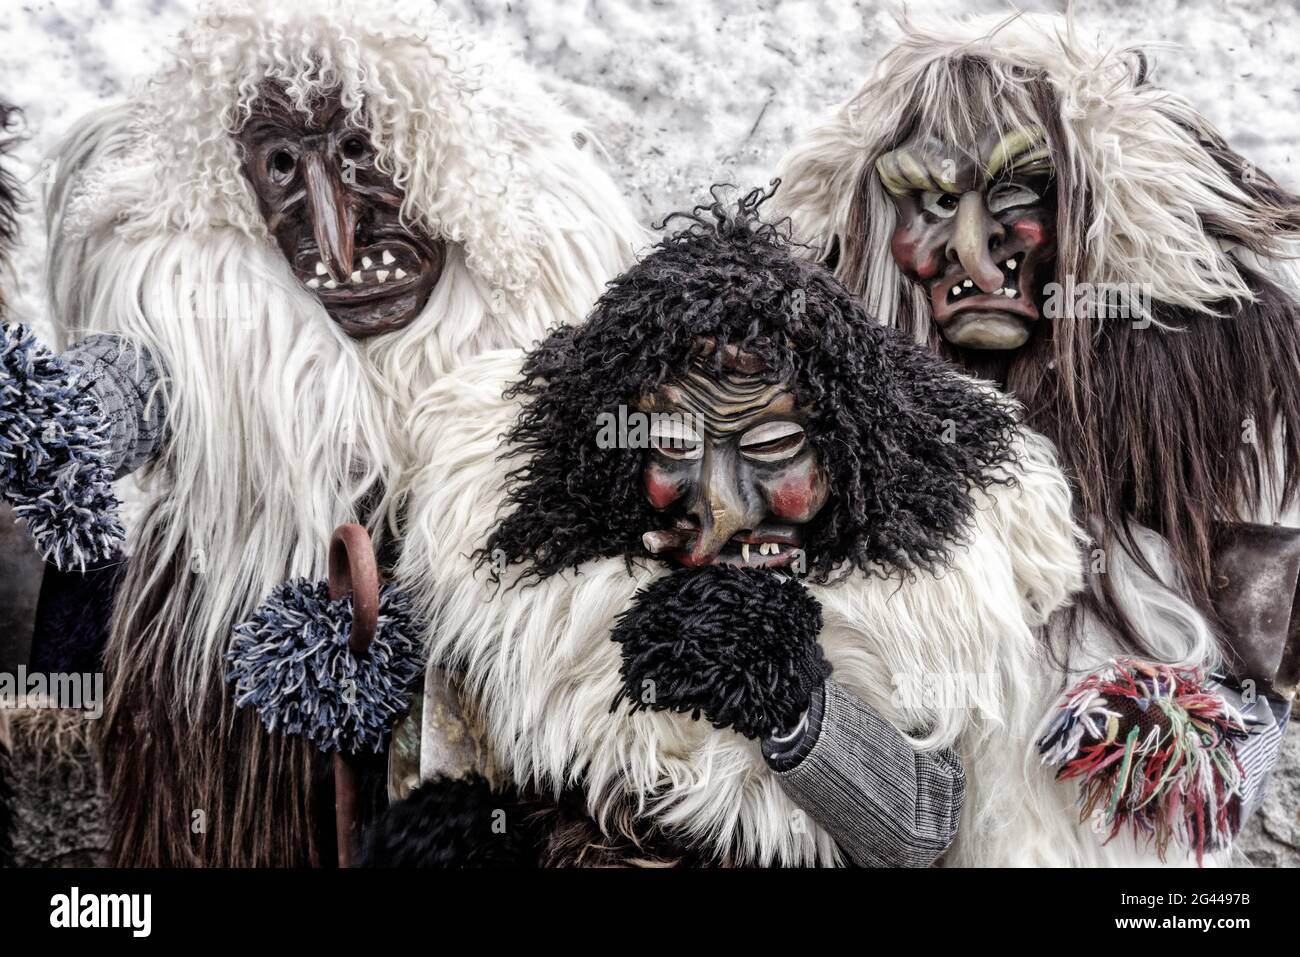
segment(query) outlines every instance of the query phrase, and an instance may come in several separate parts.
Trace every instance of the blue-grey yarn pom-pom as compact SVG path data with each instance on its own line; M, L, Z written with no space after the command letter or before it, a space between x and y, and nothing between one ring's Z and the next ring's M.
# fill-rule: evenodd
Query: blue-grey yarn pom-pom
M351 597L330 600L326 583L300 579L281 584L248 621L236 627L226 658L236 706L256 708L267 731L304 736L323 751L338 750L350 753L382 749L384 736L409 707L414 681L424 672L412 611L403 593L390 583L381 589L377 628L367 655L355 659L347 645L352 623Z
M28 528L44 557L61 568L79 567L113 558L125 536L118 515L119 502L113 491L113 472L108 463L110 424L101 413L93 397L79 387L78 374L43 346L24 324L0 325L0 492Z

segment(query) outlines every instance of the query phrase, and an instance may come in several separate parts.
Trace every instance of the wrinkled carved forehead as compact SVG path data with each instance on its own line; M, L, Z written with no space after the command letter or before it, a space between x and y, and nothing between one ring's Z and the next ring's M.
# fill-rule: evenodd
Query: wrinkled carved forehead
M918 191L957 193L973 189L1011 175L1037 175L1050 173L1052 168L1049 146L1045 130L1039 125L1019 126L1005 131L990 123L975 142L955 142L944 139L930 131L919 131L897 148L881 156L876 163L876 170L885 188L894 195L905 195Z
M756 422L774 415L791 414L797 411L796 399L786 383L773 374L762 357L728 343L719 350L715 338L698 339L687 370L682 376L667 383L637 403L643 411L692 414L699 417L710 431L720 435L743 432Z

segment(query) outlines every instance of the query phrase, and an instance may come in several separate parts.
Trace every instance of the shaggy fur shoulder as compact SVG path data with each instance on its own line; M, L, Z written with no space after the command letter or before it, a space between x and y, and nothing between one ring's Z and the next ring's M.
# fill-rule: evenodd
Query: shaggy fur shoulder
M412 429L423 466L412 478L405 551L397 575L433 624L427 638L433 662L461 671L495 759L517 784L556 795L574 786L585 789L589 811L598 822L625 803L715 855L744 863L802 865L840 862L832 839L800 814L765 765L757 743L685 715L609 710L619 688L619 650L608 635L637 590L667 572L659 565L610 558L520 586L508 570L499 586L471 558L501 510L507 465L501 461L501 438L519 409L501 393L519 375L520 353L504 351L480 356L434 386L419 402ZM904 579L855 576L839 584L808 587L824 608L821 642L836 679L923 747L955 746L967 767L968 793L961 829L946 862L960 865L1121 863L1144 860L1141 849L1101 842L1078 818L1074 789L1057 783L1032 757L1032 734L1062 683L1039 629L1081 585L1081 566L1068 489L1049 441L1022 428L1015 463L1006 470L1015 483L982 493L970 533L945 573Z

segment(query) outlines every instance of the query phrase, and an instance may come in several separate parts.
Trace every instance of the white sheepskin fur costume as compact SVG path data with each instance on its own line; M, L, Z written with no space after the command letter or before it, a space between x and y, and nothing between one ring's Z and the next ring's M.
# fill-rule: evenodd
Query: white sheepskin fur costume
M630 797L639 811L676 830L685 840L743 863L801 865L841 863L832 840L794 806L762 759L758 743L681 714L609 710L619 686L620 651L608 635L637 590L667 571L657 564L627 567L622 557L590 562L578 570L513 588L517 568L496 587L471 557L499 515L506 483L501 440L520 408L501 393L519 374L521 357L512 350L483 355L438 383L413 419L413 439L425 464L413 481L405 547L397 576L430 619L430 662L462 672L465 695L484 730L493 761L516 781L550 794L575 785L585 789L590 812L599 822L614 805ZM1089 865L1152 862L1155 856L1123 834L1106 846L1078 816L1075 785L1060 785L1038 762L1032 746L1035 730L1062 684L1039 633L1049 615L1067 602L1082 580L1077 531L1070 522L1070 493L1049 442L1025 429L1012 475L1018 484L981 496L974 524L946 573L909 580L854 577L837 585L808 585L825 610L821 641L836 679L901 730L929 729L912 742L919 748L955 747L965 763L968 786L959 836L944 861L949 865ZM962 681L970 695L953 706L917 690L946 679Z
M56 151L57 174L46 198L51 247L48 285L61 335L67 341L91 332L119 333L150 350L164 367L169 437L161 457L140 475L147 505L128 545L135 559L119 600L108 659L115 672L136 672L167 699L157 711L193 722L217 713L222 657L231 631L275 585L292 576L324 577L327 536L341 521L366 521L378 539L401 498L409 458L403 427L413 398L464 359L487 349L529 345L555 324L582 319L606 281L624 267L644 236L606 173L595 139L546 95L526 68L460 32L426 5L334 4L233 4L213 6L178 40L173 60L129 102L78 121ZM315 96L335 90L378 149L378 163L405 191L404 216L414 227L448 243L445 268L423 312L403 330L357 342L345 335L295 276L265 227L233 139L266 79L279 81L301 109ZM193 572L182 589L166 581L178 567ZM241 853L217 850L213 859L240 862Z

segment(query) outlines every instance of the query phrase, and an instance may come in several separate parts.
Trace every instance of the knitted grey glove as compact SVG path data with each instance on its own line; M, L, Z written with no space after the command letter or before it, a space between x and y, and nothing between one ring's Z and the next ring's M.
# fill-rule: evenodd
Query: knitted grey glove
M65 362L79 371L82 388L94 397L100 413L108 424L108 466L113 469L115 478L122 478L147 464L161 449L165 434L166 416L163 390L157 388L163 376L159 365L149 352L138 348L122 337L106 334L93 334L74 343L61 357Z
M137 467L158 451L162 433L162 409L150 410L149 401L159 377L157 365L113 336L94 336L75 345L65 357L52 354L23 324L0 325L0 493L28 528L43 556L60 567L81 567L114 557L124 536L113 486L113 479Z

